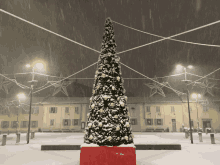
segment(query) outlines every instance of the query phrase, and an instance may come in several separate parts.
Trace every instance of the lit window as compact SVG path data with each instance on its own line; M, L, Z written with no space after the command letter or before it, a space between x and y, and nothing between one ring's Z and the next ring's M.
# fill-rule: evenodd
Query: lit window
M79 125L79 119L72 119L72 125L77 126L75 125Z
M163 119L155 119L154 122L155 120L155 125L163 125Z
M31 127L34 128L38 127L38 121L31 121Z
M137 119L130 119L131 121L131 125L137 125Z
M145 119L145 125L153 125L153 119Z
M63 119L63 125L66 126L70 126L71 124L71 120L69 119Z
M57 107L50 107L50 113L57 113Z

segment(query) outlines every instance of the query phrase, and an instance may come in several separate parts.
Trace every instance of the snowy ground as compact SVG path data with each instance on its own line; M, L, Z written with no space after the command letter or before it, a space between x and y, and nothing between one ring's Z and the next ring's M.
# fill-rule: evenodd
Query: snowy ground
M193 138L194 144L191 144L190 138L186 139L184 133L140 133L134 132L134 144L181 144L183 150L137 150L136 153L137 164L142 165L162 165L167 164L172 165L176 164L181 165L189 165L193 164L206 165L219 165L220 161L218 157L220 154L220 134L215 134L215 140L216 144L211 144L210 135L203 134L203 142L199 142L199 138L197 133L193 133ZM83 142L83 133L35 133L35 139L30 139L30 143L26 145L26 134L21 134L21 140L20 144L15 144L16 140L15 134L6 135L8 136L6 146L0 146L0 164L5 165L12 165L10 164L22 165L79 165L80 151L41 151L41 145L44 144L68 144L72 145L74 144L81 145ZM0 144L2 139L2 135L0 135Z

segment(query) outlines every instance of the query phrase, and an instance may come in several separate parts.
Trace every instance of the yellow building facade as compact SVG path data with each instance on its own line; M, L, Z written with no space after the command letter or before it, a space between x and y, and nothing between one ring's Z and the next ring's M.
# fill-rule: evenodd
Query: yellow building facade
M129 111L130 121L133 131L140 132L164 131L175 132L181 132L184 127L189 128L189 122L188 103L182 100L182 101L177 98L153 98L149 99L143 98L136 98L128 98L127 106ZM33 108L31 116L31 131L82 131L85 129L87 122L87 115L89 112L89 98L60 98L52 97L45 100L44 98L33 98ZM205 131L205 128L212 128L213 131L220 131L220 110L217 101L207 105L204 105L195 101L190 101L190 109L192 128L197 129L199 123L199 127ZM27 132L28 127L29 115L28 109L25 111L14 108L14 112L1 109L0 118L0 131L5 132L9 131L14 133L17 129L20 132ZM18 127L15 126L18 120ZM11 106L9 109L13 109Z

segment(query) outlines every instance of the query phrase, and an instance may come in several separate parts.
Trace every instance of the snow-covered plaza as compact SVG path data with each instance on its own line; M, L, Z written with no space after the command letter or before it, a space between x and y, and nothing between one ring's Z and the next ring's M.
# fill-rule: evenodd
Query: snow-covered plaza
M199 142L199 138L197 133L193 133L193 144L191 144L190 138L186 139L184 133L149 133L133 132L134 136L134 144L181 144L181 150L136 150L136 159L138 165L161 165L165 162L171 165L177 164L180 165L189 165L193 164L206 165L219 165L219 160L218 156L220 153L220 134L215 134L215 144L211 144L210 134L202 133L203 142ZM5 165L12 165L10 164L22 165L79 165L80 154L80 150L56 151L41 151L41 145L47 145L52 144L56 145L60 144L71 145L81 145L83 142L84 133L36 133L34 139L30 139L30 143L26 145L26 134L21 134L21 140L19 144L15 144L16 142L16 135L14 134L7 135L7 142L5 146L0 146L0 164ZM0 137L0 143L2 138L2 134Z

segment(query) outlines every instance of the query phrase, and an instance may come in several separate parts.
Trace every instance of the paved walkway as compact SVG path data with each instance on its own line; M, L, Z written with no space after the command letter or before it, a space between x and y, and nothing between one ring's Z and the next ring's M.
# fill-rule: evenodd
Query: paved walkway
M199 142L198 134L193 134L194 140L194 144L191 144L190 140L183 138L186 136L182 133L138 133L134 132L134 143L137 144L164 144L168 143L173 144L181 144L183 150L176 150L172 151L166 150L137 150L136 153L137 165L162 165L166 164L173 165L189 165L193 164L206 165L219 165L220 163L219 157L220 153L220 134L215 134L216 144L211 144L210 135L203 134L203 143ZM13 164L20 165L68 165L79 165L80 151L41 151L41 144L75 144L82 145L84 133L35 133L35 139L30 139L30 143L26 145L26 134L21 134L21 141L19 144L15 144L16 136L12 134L7 136L12 138L7 141L6 146L0 146L0 165L9 165Z

